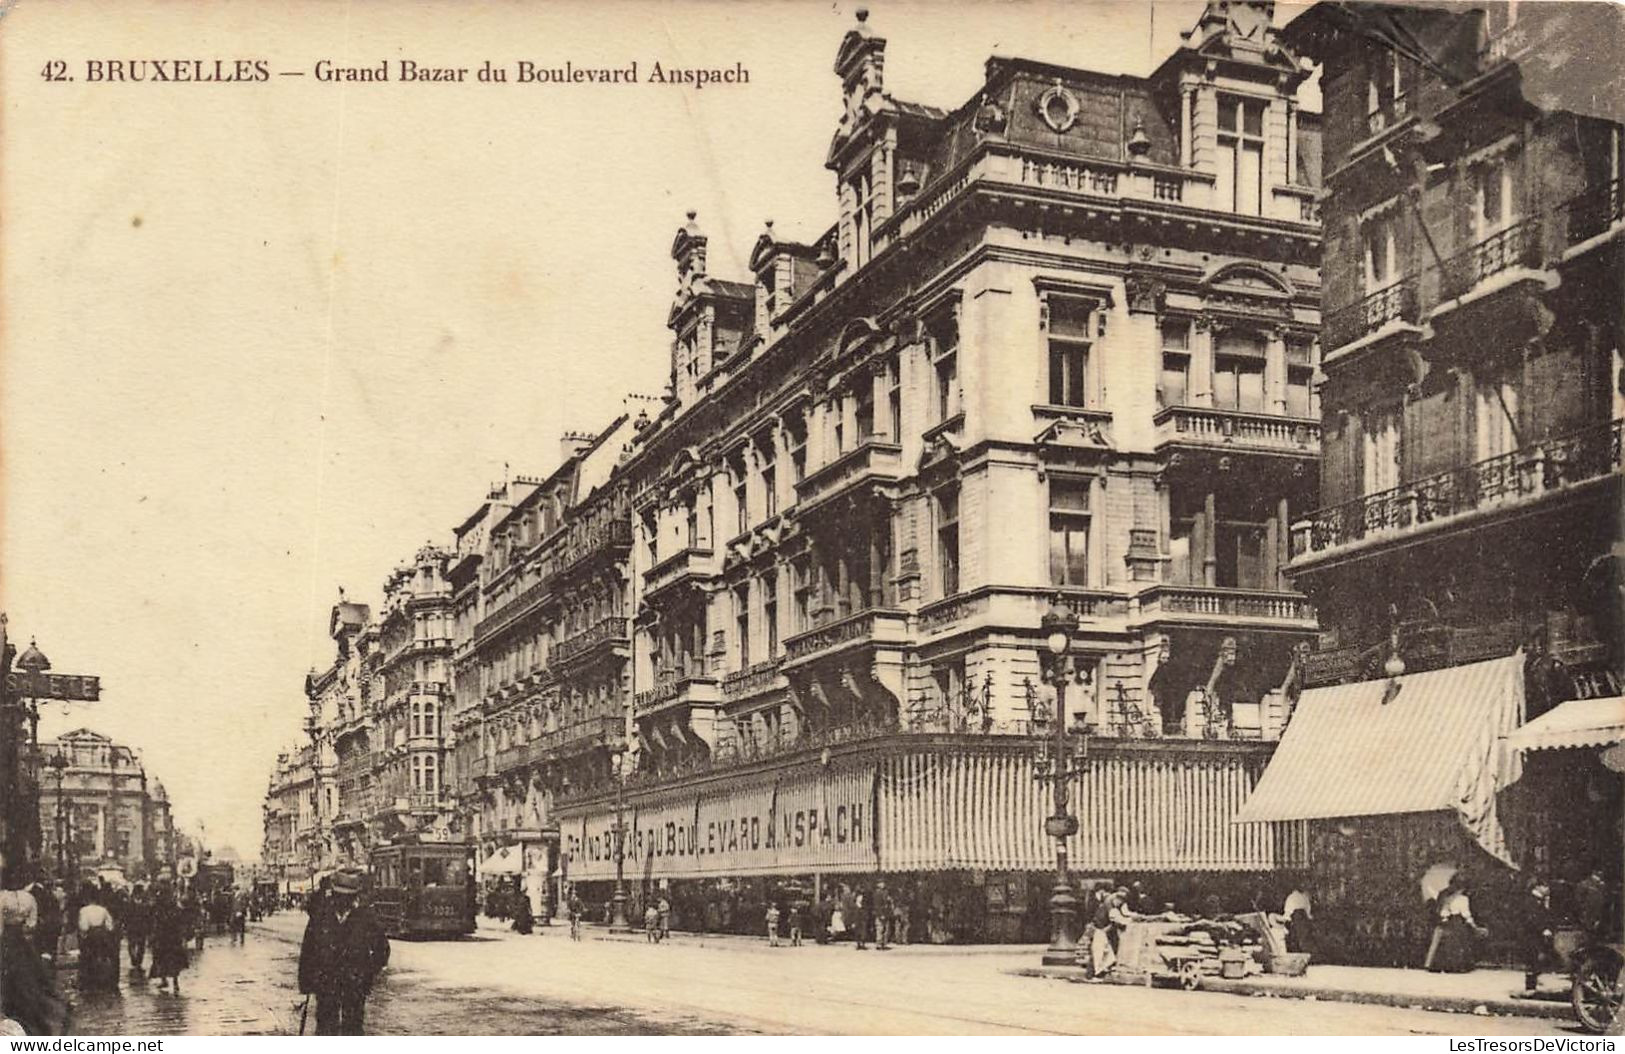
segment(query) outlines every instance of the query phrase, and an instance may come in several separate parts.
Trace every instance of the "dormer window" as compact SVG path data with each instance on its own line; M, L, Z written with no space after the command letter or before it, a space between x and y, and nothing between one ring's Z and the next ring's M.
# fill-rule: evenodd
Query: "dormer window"
M1219 103L1215 199L1218 207L1247 215L1260 215L1263 200L1264 100L1220 94Z

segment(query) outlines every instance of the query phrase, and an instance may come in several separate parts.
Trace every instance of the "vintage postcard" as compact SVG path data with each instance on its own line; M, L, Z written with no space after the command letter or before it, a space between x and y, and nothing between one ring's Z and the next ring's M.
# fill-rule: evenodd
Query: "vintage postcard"
M1294 1035L1579 1036L1619 1031L1624 744L1625 6L1524 0L1011 0L202 3L0 2L0 836L5 1031L12 1036L589 1035Z

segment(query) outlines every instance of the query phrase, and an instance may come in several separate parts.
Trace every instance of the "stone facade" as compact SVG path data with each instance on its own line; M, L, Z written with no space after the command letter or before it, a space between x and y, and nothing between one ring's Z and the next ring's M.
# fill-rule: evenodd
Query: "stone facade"
M149 776L139 754L97 733L82 728L40 744L40 783L39 822L42 835L41 864L49 873L81 875L107 869L118 869L130 880L146 879L175 864L174 830L167 793L159 781ZM58 757L67 761L65 765L53 764Z

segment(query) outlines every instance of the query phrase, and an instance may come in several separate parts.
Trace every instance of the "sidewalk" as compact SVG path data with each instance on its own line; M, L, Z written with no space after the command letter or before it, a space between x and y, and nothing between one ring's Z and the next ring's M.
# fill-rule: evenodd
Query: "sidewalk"
M1361 1003L1469 1014L1572 1019L1566 979L1547 974L1536 997L1523 996L1523 973L1513 970L1478 970L1464 974L1433 973L1415 969L1321 965L1310 965L1302 978L1260 974L1236 981L1204 976L1202 990L1248 996ZM1057 978L1079 983L1150 984L1145 975L1116 977L1091 982L1081 968L1033 966L1010 971L1019 976Z
M1036 959L1041 945L972 945L892 944L887 951L887 955L1012 956L1032 955ZM673 930L662 943L684 946L721 946L748 950L752 948L770 949L765 935L709 934ZM647 943L641 926L627 933L611 933L604 923L583 923L583 937L589 940ZM515 937L511 923L479 916L477 923L479 936L489 938L504 932ZM533 936L556 935L568 941L569 930L567 921L555 920L551 926L537 921ZM804 938L802 948L850 952L854 950L854 942L847 940L820 946L810 935ZM784 933L780 939L780 948L789 948L789 937Z

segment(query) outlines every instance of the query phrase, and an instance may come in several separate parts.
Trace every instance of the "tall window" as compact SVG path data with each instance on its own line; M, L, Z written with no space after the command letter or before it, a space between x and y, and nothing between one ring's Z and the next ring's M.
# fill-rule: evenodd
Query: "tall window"
M1373 135L1404 116L1409 108L1403 78L1403 66L1397 53L1390 47L1384 46L1368 68L1368 132Z
M946 597L959 592L960 552L959 519L959 489L955 487L946 487L936 493L936 531L938 566L938 582L940 595Z
M1241 522L1219 521L1215 528L1216 585L1223 587L1255 589L1271 588L1264 575L1267 534L1263 524Z
M812 609L814 584L810 557L801 557L791 565L794 612L794 624L797 631L801 632L812 628Z
M1479 379L1476 388L1475 410L1476 426L1476 460L1483 460L1512 452L1519 447L1516 423L1519 415L1519 387L1512 371L1503 371L1502 376Z
M1189 352L1190 320L1176 318L1164 320L1161 327L1162 365L1160 384L1160 397L1163 406L1186 406L1189 395L1190 356Z
M1090 326L1093 304L1087 301L1065 298L1051 297L1048 306L1049 402L1054 405L1080 407L1091 405L1093 395L1089 381Z
M1285 347L1287 374L1285 409L1288 416L1299 418L1311 417L1311 391L1313 374L1312 343L1308 338L1300 336L1288 336Z
M685 545L690 548L699 548L701 541L699 523L698 497L690 497L685 508Z
M860 172L848 182L853 201L853 262L855 267L862 267L870 258L873 229L874 203L871 180L868 172Z
M1512 157L1503 155L1475 166L1473 170L1474 216L1475 235L1477 240L1482 240L1512 225L1517 215L1516 200L1516 166Z
M950 418L960 412L960 384L957 363L959 337L956 317L951 309L939 313L929 324L928 329L934 369L934 408L938 423Z
M787 423L787 445L791 464L792 482L799 483L805 478L807 459L806 453L807 437L805 418L798 418Z
M1051 475L1049 491L1049 545L1051 582L1056 585L1083 586L1088 585L1088 539L1090 515L1089 484L1087 480L1070 479Z
M876 428L874 382L872 377L863 377L859 379L855 393L856 415L856 443L861 444L874 436Z
M1365 292L1370 293L1387 288L1399 280L1398 215L1394 208L1387 208L1364 220L1360 225L1360 244L1365 256Z
M776 573L771 571L760 579L760 588L763 599L763 616L766 640L766 652L763 660L770 661L777 656L779 641L777 579Z
M1221 208L1227 208L1239 214L1260 215L1263 197L1264 101L1221 94L1219 101L1217 176L1215 198Z
M760 468L760 477L764 498L764 516L771 517L778 513L778 504L775 441L770 432L758 441L758 460Z
M1367 415L1363 436L1362 459L1362 475L1363 493L1368 495L1384 492L1399 485L1400 426L1400 410L1396 407L1373 411Z
M1214 360L1214 405L1218 408L1257 413L1264 412L1264 345L1260 338L1252 334L1230 331L1222 334Z
M735 628L737 655L737 669L742 670L748 667L751 661L749 593L747 586L734 590Z
M1170 524L1168 581L1175 584L1200 584L1199 566L1192 562L1192 541L1196 521L1189 517L1172 519Z
M736 533L744 533L749 527L749 518L747 484L745 465L746 460L742 452L730 463L732 489L736 511Z
M902 398L900 374L900 367L898 361L893 361L886 368L887 414L888 439L894 443L900 443L902 439Z

